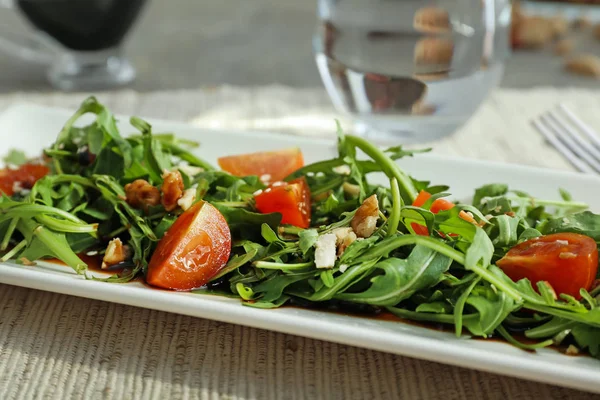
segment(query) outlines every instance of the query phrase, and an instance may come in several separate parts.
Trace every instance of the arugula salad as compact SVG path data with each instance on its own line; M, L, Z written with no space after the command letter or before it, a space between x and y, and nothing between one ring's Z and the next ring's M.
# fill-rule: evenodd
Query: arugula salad
M360 137L345 134L338 128L338 157L305 166L299 148L240 155L222 155L218 168L197 157L193 151L197 144L169 133L153 132L151 124L133 116L129 122L138 132L122 136L110 111L90 96L64 125L55 142L37 159L28 159L19 151L11 151L5 158L6 167L0 170L0 260L32 265L43 259L58 259L86 278L121 284L137 279L161 289L221 294L238 298L244 305L267 309L290 305L392 314L401 319L448 326L457 333L483 338L498 337L529 351L553 345L571 354L582 352L600 358L600 288L597 283L600 218L561 189L562 200L540 199L497 182L475 189L471 204L450 201L451 189L443 184L416 180L398 166L395 159L420 155L399 146L383 150ZM102 259L102 268L113 273L102 278L91 274L85 261L94 254ZM76 122L85 114L93 114L94 121L83 128ZM390 184L376 185L370 177L380 175Z

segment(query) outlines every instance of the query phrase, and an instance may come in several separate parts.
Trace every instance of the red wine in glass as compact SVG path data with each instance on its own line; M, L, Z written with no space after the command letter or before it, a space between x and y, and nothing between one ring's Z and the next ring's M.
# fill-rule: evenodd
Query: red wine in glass
M122 43L145 5L147 0L16 0L15 6L37 31L44 41L53 51L51 66L48 73L50 81L59 88L66 90L87 90L124 84L132 81L136 75L134 69L122 55Z

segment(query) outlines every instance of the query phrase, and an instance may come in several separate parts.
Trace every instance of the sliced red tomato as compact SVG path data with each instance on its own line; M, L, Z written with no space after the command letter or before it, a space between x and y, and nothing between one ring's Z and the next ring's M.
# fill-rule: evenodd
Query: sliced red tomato
M223 215L211 204L202 201L197 203L182 214L177 219L159 242L149 264L146 279L149 284L158 287L183 291L198 288L204 285L220 271L227 263L231 249L231 236L229 227Z
M443 198L438 199L434 200L430 207L430 211L435 214L441 211L445 211L453 208L455 204ZM431 194L423 190L421 190L412 205L417 207L421 207L431 198ZM411 225L416 234L424 236L428 236L429 232L426 226L425 226L415 222L411 223ZM471 223L476 224L476 222L472 215L461 210L458 216L466 221Z
M432 204L430 208L430 211L435 214L436 214L441 211L445 211L450 209L454 207L456 205L455 204L443 198L440 198L435 200Z
M579 289L590 289L596 277L598 268L598 251L596 242L590 237L574 233L557 233L528 240L512 248L497 264L512 280L517 281L524 278L529 279L534 285L540 281L547 281L553 288L557 294L564 293L580 299Z
M298 147L276 151L260 152L247 154L223 157L218 159L218 163L221 168L233 175L242 177L251 175L264 176L268 177L267 181L274 182L280 181L293 172L304 166L304 162L302 153Z
M43 165L35 164L25 164L16 169L4 169L0 170L0 192L2 192L9 196L14 195L14 187L16 183L25 189L30 189L40 179L45 176L50 172L49 168Z
M311 213L310 190L305 178L302 177L288 182L276 182L263 191L254 196L257 210L262 213L270 213L277 212L282 214L282 223L296 226L302 228L307 228L310 224Z
M421 190L413 202L413 206L417 207L421 207L431 198L431 194L423 190Z

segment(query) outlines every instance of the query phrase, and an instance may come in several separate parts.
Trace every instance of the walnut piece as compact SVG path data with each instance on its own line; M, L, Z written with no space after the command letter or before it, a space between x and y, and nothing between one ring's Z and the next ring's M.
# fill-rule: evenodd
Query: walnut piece
M165 171L162 176L163 180L163 183L161 188L162 192L162 199L161 201L166 211L173 211L178 205L178 201L183 195L184 185L182 177L179 171Z
M561 39L555 44L554 49L554 53L557 55L564 55L571 52L573 48L574 44L572 40L570 39Z
M139 179L129 184L125 185L126 201L132 208L141 209L147 211L149 207L160 204L160 191L145 180Z
M363 204L358 208L351 222L351 226L358 237L366 238L371 236L375 232L377 223L379 216L379 208L377 196L375 194L364 200Z
M600 57L590 54L584 54L572 58L567 61L565 65L565 69L570 72L579 75L591 77L600 78Z
M450 31L450 21L448 12L442 8L434 6L428 6L420 9L415 13L413 24L414 28L420 32L437 33Z
M111 267L119 264L123 262L128 258L129 254L129 250L128 246L124 245L119 238L115 238L108 243L101 267L103 269L107 269Z
M338 228L333 230L332 233L336 236L336 240L337 252L338 257L341 256L348 246L350 246L353 242L357 240L357 236L353 230L349 227Z
M419 70L419 73L425 73L440 72L449 70L453 58L454 50L454 44L452 40L446 38L430 37L424 37L419 40L415 46L414 53L414 61L416 66L423 67L427 67L431 71L423 71Z
M518 44L519 47L532 49L541 48L551 40L555 34L555 29L552 22L544 18L535 16L536 17L528 17L524 16L519 21L515 28L515 40Z

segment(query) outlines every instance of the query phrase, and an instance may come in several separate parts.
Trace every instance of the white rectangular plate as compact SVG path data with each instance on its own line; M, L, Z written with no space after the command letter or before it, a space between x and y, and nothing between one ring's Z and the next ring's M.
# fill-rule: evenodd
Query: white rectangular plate
M85 280L71 272L67 267L42 263L33 267L5 263L0 265L0 282L15 285L222 321L336 342L528 379L592 391L600 392L600 361L589 357L570 357L553 350L541 350L534 353L522 351L503 342L457 338L453 334L401 323L295 308L264 310L242 306L238 300L208 295L170 292L150 289L140 283L112 284ZM439 184L448 184L456 198L469 198L475 188L483 184L494 182L508 183L512 188L525 190L536 196L553 199L558 199L558 187L566 188L578 200L588 202L596 213L600 210L600 179L594 176L511 165L445 157L433 154L426 154L400 161L401 166L418 179L428 179ZM182 124L165 121L153 121L155 132L174 132L183 137L200 141L201 145L198 154L214 164L219 155L232 154L294 146L300 146L308 162L329 158L335 154L334 142L296 137L259 133L202 130ZM73 111L46 108L30 105L17 105L0 114L1 153L13 148L25 149L30 155L38 155L42 148L51 144L62 126ZM121 129L126 132L131 131L126 118L121 118Z

